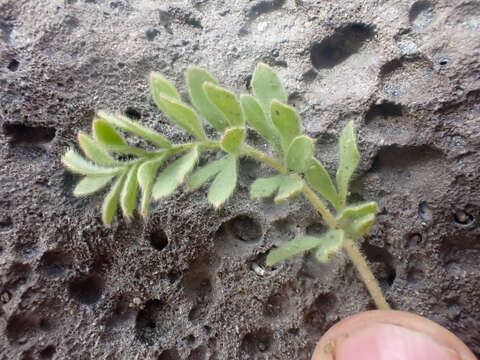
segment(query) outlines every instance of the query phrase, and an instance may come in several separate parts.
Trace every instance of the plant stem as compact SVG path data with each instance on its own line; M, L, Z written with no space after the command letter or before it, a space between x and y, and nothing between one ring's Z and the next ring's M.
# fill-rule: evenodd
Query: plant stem
M389 310L390 307L384 297L377 281L370 269L365 259L360 251L351 239L346 238L343 245L348 255L358 271L362 280L375 303L378 309L383 310ZM310 201L312 205L322 216L324 220L331 229L336 229L338 225L335 218L324 203L308 185L304 183L303 192L306 198ZM244 143L243 154L265 163L284 174L287 173L286 167L280 162L260 151Z
M361 278L374 301L378 309L383 310L389 310L391 309L384 297L380 288L378 282L372 273L362 254L352 240L347 238L344 242L344 247L351 260L354 264L360 274Z
M305 196L311 203L314 207L322 216L324 220L330 228L334 229L337 228L337 223L334 217L322 201L308 185L304 183L303 192Z
M275 169L279 171L280 173L285 174L287 171L286 167L280 162L277 160L269 156L261 151L254 148L247 144L244 144L243 149L243 154L251 157L255 159L263 162Z

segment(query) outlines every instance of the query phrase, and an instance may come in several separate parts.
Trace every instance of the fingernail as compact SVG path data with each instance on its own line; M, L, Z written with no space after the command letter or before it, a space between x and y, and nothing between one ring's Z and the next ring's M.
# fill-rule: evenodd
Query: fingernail
M335 351L335 360L425 360L429 359L442 360L460 360L459 355L453 350L438 343L427 335L400 326L379 323L355 332L338 342Z

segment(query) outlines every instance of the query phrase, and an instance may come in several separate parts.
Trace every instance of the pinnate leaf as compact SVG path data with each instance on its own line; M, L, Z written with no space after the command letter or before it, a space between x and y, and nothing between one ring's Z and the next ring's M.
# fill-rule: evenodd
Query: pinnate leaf
M279 135L270 118L266 116L266 114L264 110L256 98L250 95L241 95L240 100L241 105L245 114L247 120L254 129L272 145L275 149L281 153L283 152Z
M273 100L271 104L271 113L272 121L274 125L278 131L280 135L282 146L284 153L287 153L288 148L293 139L301 134L301 127L300 120L296 112L292 107L283 104L276 100Z
M174 85L169 81L161 74L157 72L152 72L150 75L150 84L152 95L156 104L161 110L165 112L162 106L160 99L160 94L164 94L174 99L180 100L180 97Z
M177 189L179 185L183 183L184 179L193 168L198 159L199 155L198 148L195 147L187 153L167 166L158 176L152 191L153 196L156 200L170 195Z
M244 127L233 127L226 130L221 139L220 143L222 148L225 152L237 155L241 152L245 137L246 132Z
M132 154L140 156L144 156L148 153L144 150L140 148L128 145L124 139L115 129L112 125L104 120L98 118L93 121L92 127L92 131L94 139L106 149L113 152L121 153Z
M172 98L160 93L159 100L163 110L170 119L178 125L182 127L196 138L200 140L206 140L206 135L200 120L193 108L173 98Z
M355 137L353 125L353 121L350 121L342 131L339 142L339 158L340 156L339 164L336 176L336 180L338 189L339 199L342 206L345 204L348 193L348 190L350 179L358 165L360 158L360 154L356 145Z
M100 165L107 166L123 166L122 162L115 159L100 145L96 142L89 136L82 132L78 132L78 139L79 145L87 157L96 163Z
M300 135L293 139L288 149L286 159L286 163L288 168L293 171L300 173L304 172L309 166L312 160L313 152L313 143L312 139L305 135Z
M275 176L267 178L260 178L254 181L251 186L250 191L250 196L253 198L263 198L268 197L274 194L278 189L283 181L284 175L279 174Z
M123 183L125 179L125 174L123 174L117 178L117 179L110 189L103 202L102 211L102 217L103 223L107 226L111 224L114 217L116 213L118 207L119 199L122 188Z
M341 247L343 240L343 230L331 230L322 236L302 236L298 237L279 248L269 252L266 261L267 266L271 266L291 257L313 249L319 247L317 254L319 253L328 255L330 253L336 251Z
M375 214L372 213L359 217L353 220L349 223L343 227L348 236L353 239L357 239L367 232L368 230L375 221Z
M147 217L149 212L152 195L152 190L156 175L159 167L163 162L166 157L165 155L158 158L153 159L145 162L140 165L137 172L137 179L139 184L142 191L140 206L140 212L143 217Z
M82 196L89 195L98 191L104 187L110 182L114 175L108 175L110 176L95 177L87 176L80 180L76 186L73 192L74 196L78 197Z
M322 263L325 263L329 261L331 255L337 252L342 248L345 235L343 230L331 230L321 237L322 240L318 248L315 253L317 260Z
M277 204L281 203L298 195L302 191L304 183L301 179L294 175L286 175L282 177L282 181L279 188L278 192L274 200Z
M143 138L147 140L160 147L166 148L170 148L171 146L170 142L162 135L155 131L138 123L133 121L122 115L117 116L101 111L96 115L105 121L118 128Z
M378 206L376 202L369 202L361 204L345 207L337 216L337 222L341 224L346 224L351 221L357 218L367 215L376 213L378 209Z
M206 182L212 178L220 172L224 167L226 162L230 157L227 155L204 166L199 169L192 175L187 182L187 186L190 190L194 190L199 188Z
M186 77L187 83L188 85L190 98L192 103L199 112L206 118L209 123L219 131L224 131L228 126L228 122L223 114L209 99L204 91L203 84L207 82L217 85L218 81L211 75L207 71L197 67L193 66L188 69Z
M211 185L208 192L208 201L216 208L218 208L224 204L228 199L236 188L237 180L237 157L233 155L227 155L225 158L224 165L221 171L220 171Z
M306 172L306 178L309 184L326 199L338 210L341 206L338 197L337 191L330 176L319 160L314 158L309 168Z
M252 88L255 96L261 103L267 115L270 115L270 108L272 100L276 100L281 103L287 103L287 98L283 86L276 72L269 66L263 63L259 63L256 67L251 82Z
M138 180L137 178L138 164L134 164L130 169L127 174L126 179L123 185L123 188L121 193L120 202L123 213L125 217L130 218L133 214L136 205L138 189Z
M62 162L71 172L84 175L95 177L102 177L112 175L116 175L120 173L124 170L124 167L102 167L92 163L86 160L74 150L70 149L64 154L62 158Z

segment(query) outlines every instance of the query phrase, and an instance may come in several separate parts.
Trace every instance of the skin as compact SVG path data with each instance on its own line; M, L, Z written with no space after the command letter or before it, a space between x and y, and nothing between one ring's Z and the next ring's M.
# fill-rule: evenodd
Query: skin
M453 334L439 325L425 318L409 313L390 310L386 311L380 310L375 310L354 315L339 322L326 332L317 345L312 360L428 360L432 359L439 360L478 360L464 343Z

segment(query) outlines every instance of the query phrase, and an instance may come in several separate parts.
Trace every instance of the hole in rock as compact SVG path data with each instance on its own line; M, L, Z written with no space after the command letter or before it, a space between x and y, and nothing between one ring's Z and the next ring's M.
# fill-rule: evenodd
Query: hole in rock
M3 130L6 136L10 138L10 143L12 146L23 145L35 145L48 143L54 139L55 135L55 129L50 127L32 127L21 124L3 124Z
M253 242L257 241L261 238L263 233L262 228L258 221L251 217L246 215L239 215L229 221L225 224L230 231L233 236L238 239L245 242Z
M459 227L464 228L468 228L472 227L475 221L475 218L468 212L463 210L459 210L455 212L454 217L454 223Z
M102 278L96 274L90 274L88 275L79 277L75 279L70 283L69 287L69 291L72 298L81 303L89 305L95 303L100 300L103 291L104 283Z
M8 65L7 67L8 69L9 70L13 72L17 71L19 67L19 63L16 59L12 59Z
M415 248L422 242L422 238L421 234L417 233L414 233L408 236L407 247L410 248Z
M334 34L318 43L314 44L311 49L310 58L313 66L317 69L330 69L344 61L359 50L366 41L374 36L374 31L372 27L362 23L355 23L347 25L336 30Z
M158 228L153 231L152 232L149 237L149 241L153 248L159 251L163 250L168 244L168 238L166 234L162 229Z
M394 264L393 257L385 248L383 248L369 244L368 242L364 242L362 249L366 257L372 264L372 270L374 273L382 288L385 290L391 287L395 281L396 275L396 271L393 265Z
M248 17L250 20L254 20L264 14L269 13L278 9L279 9L285 4L286 0L264 0L266 1L261 1L257 3L251 7L248 13Z
M40 268L46 275L54 277L60 275L71 266L72 260L69 254L66 253L58 249L50 250L44 253L44 254L40 260Z
M304 315L304 321L308 327L318 332L324 332L330 324L327 324L327 316L330 311L335 307L336 299L333 295L329 294L320 294L309 307L306 311Z
M37 331L38 325L38 320L31 315L25 314L18 314L10 317L7 323L6 332L7 337L11 343L20 343L18 344L26 343L33 335Z
M430 1L426 0L422 0L414 3L411 8L409 14L409 20L413 27L419 29L427 27L433 20L435 16L435 13L433 5Z
M145 307L138 314L136 320L136 331L138 336L145 342L149 344L153 344L154 340L157 336L157 331L162 331L161 326L162 324L157 322L161 321L162 315L162 311L164 307L164 303L160 300L156 299L153 299L146 302Z
M242 351L250 356L254 356L255 354L269 351L272 345L273 337L273 333L271 329L265 328L261 328L256 330L245 335L242 341L241 346Z
M268 299L265 305L264 310L264 314L268 317L275 317L281 314L283 310L285 299L285 295L283 294L272 294Z
M125 111L125 115L130 118L136 120L137 120L141 119L141 115L140 111L133 107L127 107Z
M41 351L40 352L39 354L41 359L51 359L54 355L56 351L56 347L53 345L49 345Z
M164 350L160 355L157 360L181 360L181 358L177 350L175 349L166 349L168 350Z
M206 360L207 348L203 345L198 347L193 350L192 351L187 358L187 360Z
M373 121L380 120L389 120L395 117L402 117L402 107L401 105L386 101L380 104L375 104L371 106L366 115L365 118L367 124Z
M431 209L427 202L421 202L419 205L418 210L418 214L421 219L425 221L429 221L432 220L433 216L432 210Z

